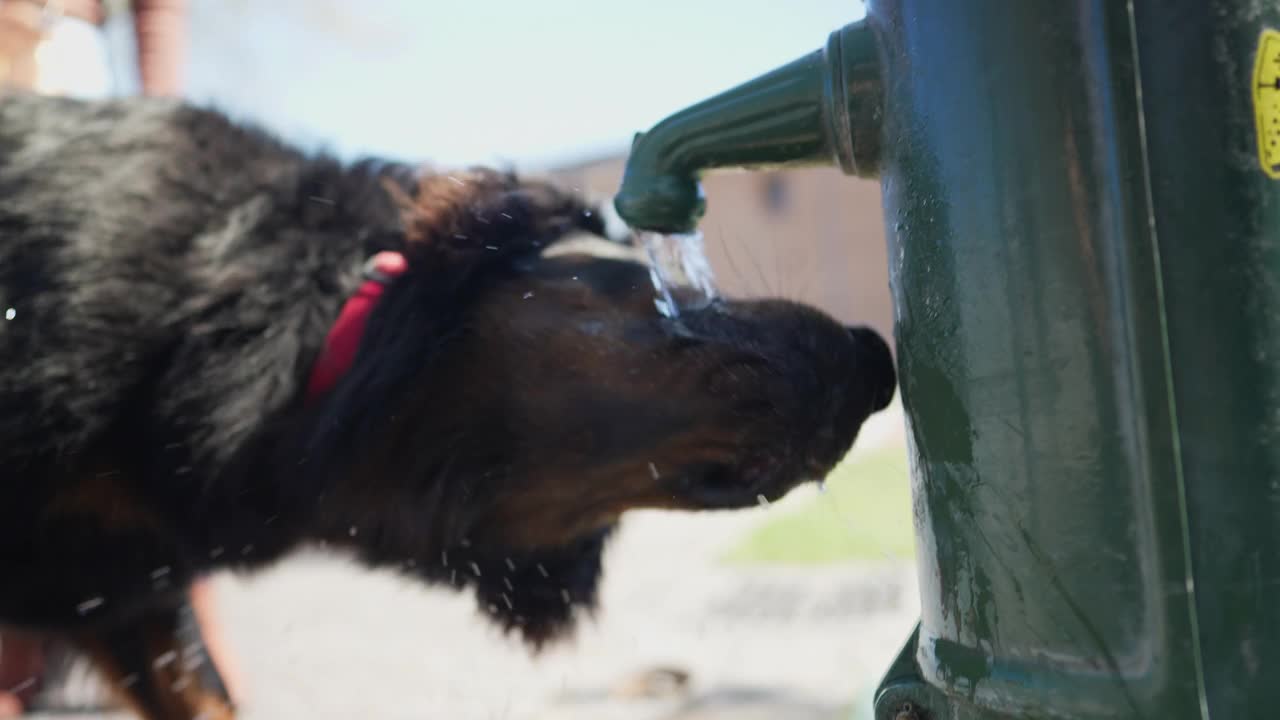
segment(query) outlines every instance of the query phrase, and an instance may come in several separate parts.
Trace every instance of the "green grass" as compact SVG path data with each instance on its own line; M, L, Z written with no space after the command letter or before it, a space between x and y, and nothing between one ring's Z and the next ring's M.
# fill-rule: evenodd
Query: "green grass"
M913 556L913 536L908 468L904 449L891 447L849 459L836 468L828 479L826 492L811 499L797 509L780 515L756 530L727 554L725 560L731 563L754 564L811 565L863 559L908 558Z

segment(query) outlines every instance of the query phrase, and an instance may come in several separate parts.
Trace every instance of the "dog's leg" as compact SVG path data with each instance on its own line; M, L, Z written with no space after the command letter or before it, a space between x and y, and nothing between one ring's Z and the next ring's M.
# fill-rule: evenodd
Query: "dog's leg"
M168 610L153 610L131 622L79 638L77 642L94 660L128 702L146 720L230 720L236 716L230 700L216 671L204 656L204 649L194 624L180 609Z

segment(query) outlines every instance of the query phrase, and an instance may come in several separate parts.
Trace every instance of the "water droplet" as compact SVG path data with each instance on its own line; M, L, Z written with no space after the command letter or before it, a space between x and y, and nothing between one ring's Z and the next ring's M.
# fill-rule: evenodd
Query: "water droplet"
M448 175L447 178L451 181L459 186L465 186L464 182L458 178L452 175Z
M537 571L540 573L543 578L549 578L549 574L545 567L540 562L536 566Z
M151 572L150 576L152 580L159 580L167 576L170 572L171 568L168 566L160 566Z
M171 664L177 660L178 656L177 651L169 650L156 657L153 663L153 669L161 669Z
M95 596L97 597L90 598L78 604L77 609L78 613L83 616L99 608L105 604L105 599L100 596Z
M11 321L16 318L16 309L12 307L6 309L4 316L6 320Z
M449 566L448 556L447 551L441 551L441 563L444 568Z
M487 607L491 614L498 614L498 607L494 604L490 603Z
M349 528L348 533L350 537L356 537L358 533L358 527L354 525Z
M820 479L817 484L819 493L826 493L827 489L827 484L825 479Z
M509 610L513 610L514 606L512 601L508 595L502 592L501 597L504 602Z
M526 300L531 298L535 296L533 291L528 291L523 294L522 299Z
M573 275L572 278L574 281L578 281L579 280L579 276L577 275Z
M467 538L463 538L459 541L459 545L464 548L469 548L471 545L471 541Z
M255 547L251 544L247 544L242 548L241 553L242 556L246 556L252 553Z
M497 251L501 248L495 245L485 245L485 249L491 251Z
M655 481L661 478L661 475L658 470L656 466L653 462L649 462L648 466L651 476Z
M451 570L450 581L450 585L457 585L457 570Z
M136 684L140 678L137 673L131 673L121 678L120 683L121 687L126 689Z
M514 588L509 578L504 576L503 578L503 582L507 589L514 592Z
M480 568L477 563L471 561L470 566L473 573L477 577L481 577L481 572Z
M181 676L171 684L171 690L174 692L180 692L191 684L191 677L184 675Z
M509 214L505 212L501 212L503 213L500 213L501 217L508 220L512 220L515 218Z
M38 679L36 676L32 676L14 686L8 689L8 692L12 694L18 694L34 686Z
M567 589L561 589L561 595L563 602L567 605L571 604L571 597Z
M461 240L467 240L468 236L464 234L454 234L454 239Z
M414 559L410 559L405 562L406 567L411 569L416 567L416 562Z
M768 499L762 494L757 494L757 500L758 504L762 507L769 507L770 503Z
M221 556L225 552L225 548L221 546L213 548L209 554L210 559L215 559Z

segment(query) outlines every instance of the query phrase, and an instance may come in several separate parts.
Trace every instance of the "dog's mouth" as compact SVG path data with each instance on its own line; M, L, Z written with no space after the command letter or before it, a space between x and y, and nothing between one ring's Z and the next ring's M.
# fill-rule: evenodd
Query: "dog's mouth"
M830 467L817 462L805 463L799 466L771 457L754 457L736 463L714 462L699 462L687 466L677 480L677 492L688 504L701 509L736 509L759 505L766 505L780 499L797 486L810 482L819 482L831 471Z
M771 482L766 482L767 476L760 472L735 465L720 463L707 463L693 466L686 471L681 494L696 507L711 509L730 509L746 507L772 500L764 491Z

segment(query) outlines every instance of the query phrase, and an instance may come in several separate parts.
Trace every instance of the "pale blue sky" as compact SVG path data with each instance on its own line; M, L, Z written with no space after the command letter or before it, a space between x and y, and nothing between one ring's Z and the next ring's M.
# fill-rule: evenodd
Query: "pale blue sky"
M195 0L191 96L346 155L369 153L449 164L508 161L533 167L625 148L633 132L644 129L670 112L822 46L829 31L863 16L858 0L654 0L626 3L609 0L363 0Z

